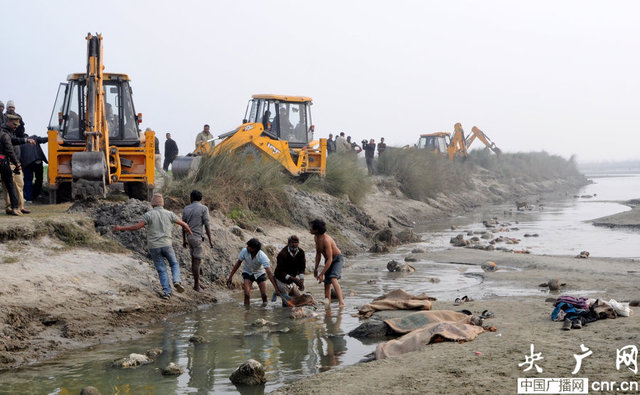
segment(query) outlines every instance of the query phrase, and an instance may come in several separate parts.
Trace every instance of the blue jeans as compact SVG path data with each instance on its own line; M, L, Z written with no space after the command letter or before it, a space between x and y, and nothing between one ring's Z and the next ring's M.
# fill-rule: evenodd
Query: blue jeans
M154 264L159 276L160 281L164 294L172 294L172 289L169 280L167 267L164 261L165 257L170 264L172 275L173 283L181 283L179 264L172 246L167 246L165 247L153 248L149 250Z

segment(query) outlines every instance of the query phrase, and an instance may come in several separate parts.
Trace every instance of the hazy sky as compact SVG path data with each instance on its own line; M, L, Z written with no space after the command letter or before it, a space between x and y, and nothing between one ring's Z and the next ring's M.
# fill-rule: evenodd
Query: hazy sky
M143 113L143 126L155 129L164 143L164 132L171 131L183 154L193 149L193 141L204 123L210 123L215 136L239 126L251 95L257 93L300 95L313 97L312 116L317 138L342 131L358 140L384 137L390 145L414 144L421 133L453 130L454 123L461 122L467 132L477 125L505 152L544 151L568 157L575 153L580 161L636 159L639 148L638 120L640 113L640 3L632 1L301 1L106 1L101 3L82 1L1 1L0 37L4 51L0 65L0 101L15 100L17 112L23 116L29 133L45 135L58 86L69 73L85 70L87 32L103 33L105 71L128 73L132 79L136 111Z

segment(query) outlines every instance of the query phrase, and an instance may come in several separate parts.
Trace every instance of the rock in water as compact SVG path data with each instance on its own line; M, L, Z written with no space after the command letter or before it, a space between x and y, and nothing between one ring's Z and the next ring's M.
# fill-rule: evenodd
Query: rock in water
M561 283L559 279L552 279L547 282L547 283L550 290L553 291L559 290Z
M359 339L366 338L383 338L390 334L394 333L387 324L382 321L374 319L369 320L365 321L359 326L347 334L350 336Z
M81 395L101 395L101 392L95 387L91 386L87 386L83 388L82 387L80 394Z
M301 307L294 307L296 308L292 308L290 314L290 318L294 319L307 318L311 318L317 316L317 313L314 312L307 308Z
M484 262L486 263L481 264L481 267L484 272L493 272L497 270L498 268L495 262L490 261Z
M200 344L205 342L205 341L204 337L198 335L194 335L189 338L189 342L196 344Z
M232 383L236 385L260 385L266 383L266 380L263 366L257 361L253 359L249 359L242 364L231 374L229 378Z
M163 350L159 348L155 348L148 350L145 354L150 360L156 360L158 356L159 356L162 354Z
M170 362L166 367L161 370L162 375L168 376L171 375L179 375L183 373L183 369L177 365L173 362Z
M153 362L148 356L140 354L131 353L128 358L122 358L114 361L113 366L117 367L128 368L140 366L146 364Z

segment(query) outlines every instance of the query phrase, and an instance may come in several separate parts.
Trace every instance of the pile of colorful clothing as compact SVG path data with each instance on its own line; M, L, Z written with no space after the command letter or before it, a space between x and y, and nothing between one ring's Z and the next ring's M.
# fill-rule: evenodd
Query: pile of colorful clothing
M614 319L620 316L629 316L632 312L628 303L620 303L613 299L606 301L599 299L592 299L585 297L561 296L554 302L554 309L551 315L553 321L563 322L562 330L580 329L587 324L598 320L607 319Z

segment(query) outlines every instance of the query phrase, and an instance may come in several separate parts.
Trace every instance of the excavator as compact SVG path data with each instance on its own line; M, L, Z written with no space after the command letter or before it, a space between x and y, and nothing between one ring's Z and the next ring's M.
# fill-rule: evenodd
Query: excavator
M326 175L326 139L313 140L314 126L311 121L311 111L312 99L308 97L265 94L255 94L248 103L242 125L230 132L217 136L220 141L216 144L212 141L204 142L196 147L194 152L186 156L178 157L172 164L172 171L175 178L184 178L197 170L203 155L217 155L223 153L231 153L244 152L252 155L277 161L293 176L302 176L313 174Z
M477 139L484 143L486 147L498 155L501 154L501 150L497 147L495 143L490 140L488 136L478 128L474 126L470 135L466 137L463 129L460 123L454 124L454 132L452 136L450 132L439 132L428 134L421 134L417 146L420 149L427 149L439 154L446 154L451 160L455 158L467 158L469 149L472 143Z
M85 73L70 74L60 85L48 129L48 171L50 198L51 203L84 198L89 196L106 197L109 185L122 182L126 193L131 197L143 200L149 199L155 185L155 134L150 129L141 134L139 126L143 115L134 112L130 79L126 74L104 73L102 35L88 33L87 38L87 68Z

